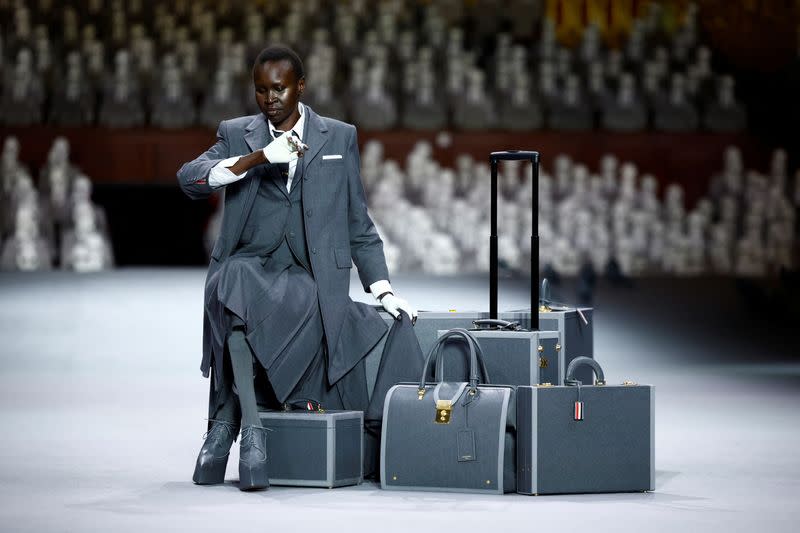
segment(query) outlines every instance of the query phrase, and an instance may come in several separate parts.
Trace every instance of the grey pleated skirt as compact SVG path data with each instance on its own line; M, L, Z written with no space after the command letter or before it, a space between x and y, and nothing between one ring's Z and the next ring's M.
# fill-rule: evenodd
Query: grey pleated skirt
M233 256L228 258L208 281L211 287L205 305L211 325L215 370L222 376L224 345L233 327L241 326L252 351L264 369L278 401L285 402L307 372L317 367L324 369L324 338L324 333L316 284L310 273L297 264L287 264L271 257L263 258L255 256Z

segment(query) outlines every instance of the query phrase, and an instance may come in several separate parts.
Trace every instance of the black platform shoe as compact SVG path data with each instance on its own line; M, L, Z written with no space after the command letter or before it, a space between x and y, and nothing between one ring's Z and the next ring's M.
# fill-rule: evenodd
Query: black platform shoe
M221 421L214 421L212 426L205 436L205 441L198 456L193 477L194 483L202 485L218 484L223 483L230 449L239 429L232 423Z
M241 434L239 468L240 490L249 490L264 489L269 487L267 459L267 429L259 426L250 425L243 428Z

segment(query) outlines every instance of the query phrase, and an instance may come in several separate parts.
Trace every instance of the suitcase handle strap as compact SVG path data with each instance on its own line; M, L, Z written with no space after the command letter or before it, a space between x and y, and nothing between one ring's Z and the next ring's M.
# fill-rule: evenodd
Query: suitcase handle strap
M578 366L587 365L593 369L596 379L596 384L601 385L605 384L604 374L602 369L597 361L590 357L580 356L582 357L577 357L570 362L567 368L565 378L565 384L573 386L580 386L580 381L574 378L574 373Z
M475 330L500 330L519 331L521 330L520 323L497 319L480 319L472 321L475 328Z
M494 319L498 318L498 240L497 217L498 187L497 181L498 162L502 160L514 160L531 161L532 173L532 203L531 207L532 215L531 246L531 282L530 295L531 317L531 330L535 331L539 330L539 318L537 313L539 265L538 206L539 156L539 151L508 150L491 152L489 160L491 173L490 244L490 318Z
M488 375L482 357L482 353L475 338L467 330L460 328L454 328L444 333L434 344L426 357L419 383L419 390L424 394L427 371L435 355L434 363L439 367L439 361L442 360L441 348L448 340L454 337L461 338L467 343L469 354L469 371L468 384L471 391L475 391L480 380L478 373L479 366L485 382L488 382ZM434 375L434 380L438 383L442 382L443 378L443 372L439 369L438 375Z

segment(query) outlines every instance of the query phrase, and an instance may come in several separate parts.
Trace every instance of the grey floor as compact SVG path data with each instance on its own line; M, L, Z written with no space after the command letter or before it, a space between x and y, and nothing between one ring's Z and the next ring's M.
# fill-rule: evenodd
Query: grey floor
M796 531L799 513L796 501L800 492L799 427L800 372L793 335L776 340L769 330L747 331L718 310L735 297L726 286L682 289L679 283L618 291L602 289L596 297L596 358L604 364L608 381L631 379L657 386L656 441L657 486L654 493L526 497L384 492L372 484L334 490L285 488L242 494L236 486L237 453L234 448L224 486L197 487L190 478L205 425L207 382L198 374L203 270L140 269L85 276L54 273L43 275L0 275L0 439L0 531L97 531L228 530L232 527L263 531L478 531L511 529L574 531ZM486 286L482 279L468 278L426 280L412 276L393 280L397 291L424 310L479 309L486 305ZM501 293L507 309L525 305L525 291L510 285ZM358 284L353 282L353 298L363 298Z

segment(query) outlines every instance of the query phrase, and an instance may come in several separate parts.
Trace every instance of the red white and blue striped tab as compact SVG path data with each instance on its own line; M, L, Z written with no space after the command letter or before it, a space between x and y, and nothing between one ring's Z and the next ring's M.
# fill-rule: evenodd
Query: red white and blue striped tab
M584 402L580 401L576 401L574 405L574 420L579 421L584 420Z
M308 411L313 411L314 409L314 407L311 401L307 401L307 406L306 406Z

